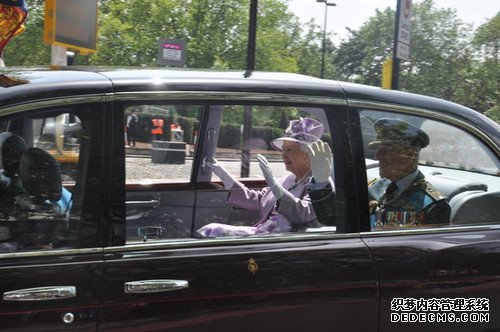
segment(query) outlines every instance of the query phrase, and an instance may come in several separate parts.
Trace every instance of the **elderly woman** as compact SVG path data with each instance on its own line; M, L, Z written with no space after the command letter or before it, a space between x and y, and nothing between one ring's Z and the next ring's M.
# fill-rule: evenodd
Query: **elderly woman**
M309 118L302 118L298 120L292 120L283 137L278 138L271 142L272 147L282 152L282 158L286 168L291 174L279 179L275 178L264 156L258 154L258 161L268 186L260 190L251 190L235 179L215 160L208 164L216 175L223 181L225 188L229 190L228 203L247 209L258 210L260 219L254 226L234 226L225 224L211 223L201 228L196 232L203 237L233 236L283 232L304 230L310 227L317 227L321 226L317 219L309 194L309 190L329 187L329 192L333 192L333 182L329 176L332 168L332 154L328 144L319 141L325 127L317 120Z

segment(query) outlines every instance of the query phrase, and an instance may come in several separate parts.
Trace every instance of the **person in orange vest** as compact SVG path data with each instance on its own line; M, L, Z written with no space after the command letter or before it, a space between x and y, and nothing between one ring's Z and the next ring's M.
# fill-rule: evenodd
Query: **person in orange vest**
M152 138L154 140L162 140L163 138L163 130L164 120L160 118L156 117L152 119L152 124L153 126L151 130Z

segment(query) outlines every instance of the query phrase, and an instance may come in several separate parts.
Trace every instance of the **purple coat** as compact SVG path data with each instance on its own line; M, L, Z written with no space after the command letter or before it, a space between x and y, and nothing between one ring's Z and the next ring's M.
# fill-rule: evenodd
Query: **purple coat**
M250 210L258 210L260 219L257 225L267 220L273 214L279 214L289 221L293 230L302 230L309 227L317 227L321 226L318 222L311 202L308 193L309 185L310 187L309 178L295 184L295 175L291 174L278 180L286 190L277 203L275 198L269 187L266 187L261 190L250 190L241 183L237 181L229 191L228 203Z

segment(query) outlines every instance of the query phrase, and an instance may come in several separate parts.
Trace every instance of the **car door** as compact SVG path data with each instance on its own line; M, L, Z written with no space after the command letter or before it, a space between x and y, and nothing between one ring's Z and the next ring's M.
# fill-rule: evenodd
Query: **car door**
M264 99L263 93L245 94L246 104L228 98L228 93L210 93L211 100L219 98L225 102L205 102L203 92L183 102L170 90L168 99L158 101L162 94L152 93L154 102L162 108L177 111L164 119L166 124L179 122L184 130L184 143L194 148L194 157L186 157L184 165L190 169L191 177L182 179L180 185L172 186L178 164L165 162L162 181L138 181L154 190L183 194L186 188L195 188L193 201L181 200L176 204L160 199L158 209L168 206L162 220L147 219L157 230L142 238L126 237L124 245L105 247L105 265L99 327L102 331L117 329L148 331L153 330L192 331L266 331L287 330L294 331L357 330L377 331L378 301L374 270L368 250L356 232L345 234L330 227L312 229L306 232L220 238L200 238L196 230L209 222L234 223L238 225L255 223L255 214L225 206L226 191L219 180L204 168L206 160L212 156L223 160L230 169L239 171L241 164L241 147L257 142L254 149L266 154L277 169L283 167L278 153L261 145L271 128L257 128L257 119L298 113L319 118L328 129L329 140L339 152L335 165L336 190L339 201L337 217L343 228L347 223L345 200L354 192L344 187L353 178L348 167L350 154L343 155L348 146L345 129L344 98L333 98L326 105L323 96L316 101L311 95L307 95L308 104L293 103L294 97L265 95L265 99L277 98L277 104L253 106L248 102L252 97L260 101ZM233 114L241 114L250 107L255 116L253 126L259 135L240 139L240 127L244 136L245 128L228 120ZM265 184L255 162L255 153L252 149L248 165L250 174L239 180L258 189ZM146 100L135 100L133 105L124 102L117 107L121 129L131 106L152 104ZM117 189L134 190L125 177L126 171L114 172ZM196 118L186 119L185 109L191 109L194 104L202 111ZM116 207L128 211L126 199L117 194ZM114 160L122 160L124 147L114 152ZM182 225L181 229L188 229L187 233L176 233L172 225ZM188 128L190 122L194 123L198 135L185 134L196 132ZM139 123L149 115L145 112L139 115ZM154 163L151 156L149 167L161 167ZM116 139L123 146L123 136ZM281 136L284 129L276 128Z
M87 100L80 96L76 105L73 98L60 98L47 108L47 103L27 103L10 113L6 107L0 120L5 124L6 131L0 134L8 140L2 140L2 174L0 238L0 272L2 276L0 283L0 321L2 330L13 331L95 330L97 326L98 300L103 259L102 248L99 244L99 230L102 213L100 202L104 151L102 132L106 107L96 96ZM14 137L18 145L7 147ZM17 154L20 159L8 161ZM6 152L15 150L19 151L10 155ZM10 169L14 165L18 165L16 170ZM12 183L18 183L14 191Z
M451 210L450 218L442 221L441 225L421 225L417 227L407 227L400 219L398 227L377 229L362 234L362 239L368 246L373 257L381 295L380 329L384 331L411 331L452 329L456 331L487 330L499 329L500 321L494 311L500 304L500 267L498 263L500 256L500 207L499 148L488 135L498 135L498 127L481 120L484 127L478 130L480 126L433 110L414 107L414 112L399 112L397 108L390 105L373 103L371 108L358 108L365 148L369 148L369 143L375 140L374 122L378 119L402 119L417 126L430 137L429 146L421 149L418 169L425 175L425 179L444 197ZM377 162L369 159L367 163L367 177L369 182L379 176ZM480 117L469 110L461 108L461 117ZM454 107L447 103L446 108Z

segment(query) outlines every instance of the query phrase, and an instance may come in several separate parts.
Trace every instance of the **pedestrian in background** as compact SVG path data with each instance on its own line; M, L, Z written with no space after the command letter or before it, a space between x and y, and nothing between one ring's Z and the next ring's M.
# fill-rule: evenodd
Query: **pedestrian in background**
M136 141L138 122L138 117L135 111L134 110L127 118L127 122L126 126L127 130L127 140L128 146L132 146L135 147L136 145Z

